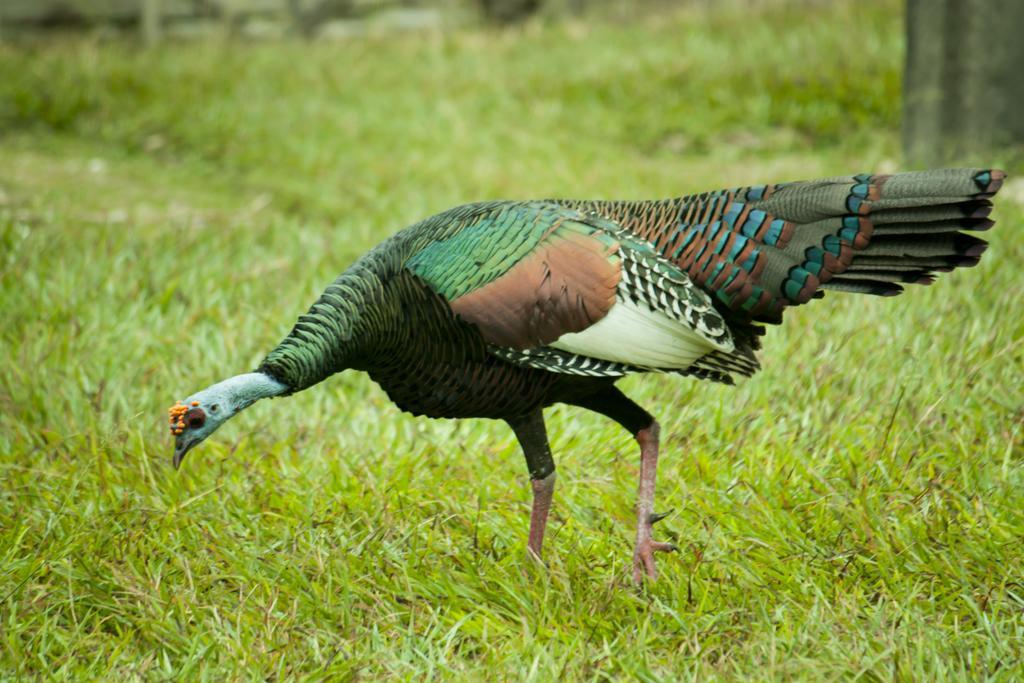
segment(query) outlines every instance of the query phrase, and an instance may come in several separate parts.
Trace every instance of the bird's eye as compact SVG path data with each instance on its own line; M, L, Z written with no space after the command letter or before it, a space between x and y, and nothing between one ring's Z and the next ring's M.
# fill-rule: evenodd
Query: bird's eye
M219 408L219 404L214 404L210 406L210 411L216 413L214 412L218 412Z
M206 416L202 409L198 408L193 408L184 415L184 421L189 428L195 429L203 426L205 422Z

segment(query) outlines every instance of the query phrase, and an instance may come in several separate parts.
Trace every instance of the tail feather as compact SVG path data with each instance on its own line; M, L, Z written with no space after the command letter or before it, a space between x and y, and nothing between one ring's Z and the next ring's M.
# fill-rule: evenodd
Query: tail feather
M712 294L733 328L753 322L779 323L784 308L818 298L825 289L881 295L899 294L902 284L930 284L936 273L977 264L986 242L965 233L991 229L992 196L1001 188L1006 173L990 169L941 169L888 175L860 175L772 185L750 186L654 202L560 201L567 205L608 218L651 243L659 253L685 271L694 282Z
M996 193L1003 183L1006 174L1002 171L989 169L965 169L953 168L910 172L906 172L889 176L878 176L885 179L882 200L933 198L932 204L946 203L941 198L948 197L959 198L989 196Z
M927 232L918 234L896 235L876 235L861 253L872 256L888 256L916 258L957 255L974 257L982 254L987 244L984 240L965 233L957 232ZM855 269L860 256L854 258L850 270Z
M778 231L785 238L765 245L766 263L761 280L766 283L776 282L782 296L763 308L764 313L779 313L785 305L804 303L823 289L887 296L901 293L901 284L931 284L935 272L976 265L986 246L985 241L961 231L983 231L992 227L990 198L1001 186L1006 175L999 170L945 169L884 176L861 175L777 186L756 206L786 224Z
M906 266L902 267L880 268L861 268L848 270L841 277L846 280L871 280L884 282L927 285L933 282L934 278L928 275L927 272L915 266ZM827 288L836 280L834 279L822 285L823 288Z
M871 218L877 229L908 223L927 223L947 221L955 223L970 219L986 219L991 212L993 203L987 199L978 199L946 204L939 204L908 209L881 209L875 208L871 213Z
M858 267L863 266L871 268L880 267L888 269L907 268L922 270L934 270L940 272L949 272L955 268L962 267L972 267L980 261L978 256L962 256L952 255L928 257L878 256L871 255L858 258Z
M919 222L910 222L883 224L876 223L874 233L875 237L890 235L908 235L926 233L940 233L960 230L981 231L986 231L994 225L994 221L984 218L964 218L957 220Z
M842 291L852 293L867 294L879 296L894 296L903 292L903 287L894 283L880 280L866 279L859 279L847 277L836 277L821 286L834 291Z

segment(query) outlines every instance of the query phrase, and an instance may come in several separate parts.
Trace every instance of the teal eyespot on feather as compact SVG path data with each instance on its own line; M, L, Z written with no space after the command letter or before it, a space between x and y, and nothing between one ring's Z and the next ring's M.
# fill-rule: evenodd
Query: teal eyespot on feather
M730 196L724 194L720 194L714 198L712 211L708 216L718 216L724 213L724 205L730 200Z
M786 297L791 300L796 300L800 290L800 285L795 281L788 278L784 285L783 291Z
M707 233L707 239L709 242L715 239L722 227L722 222L717 220L710 224Z
M741 269L734 266L731 272L723 283L721 287L717 290L717 294L721 297L726 296L725 289L729 287L739 274ZM732 295L729 295L730 300Z
M759 303L761 296L765 291L763 287L755 285L750 295L741 307L744 310L749 311L755 307Z
M783 287L783 291L786 297L792 301L797 301L801 291L806 284L808 279L812 274L800 266L794 266L790 271L789 275Z
M820 276L824 263L824 253L819 247L811 246L805 252L805 260L803 267L816 276Z
M682 233L689 228L689 224L684 222L680 222L672 232L669 236L668 243L671 243L677 240ZM688 238L692 240L692 237Z
M699 232L695 229L691 228L687 234L684 237L682 241L672 254L672 258L675 259L679 258L684 250L691 244Z
M844 240L852 244L860 230L860 226L859 219L855 216L847 216L843 218L843 227L840 233L840 237Z
M840 257L842 244L839 238L834 235L826 235L822 245L826 251L837 257Z
M757 233L767 216L766 211L755 209L750 212L746 221L741 229L741 233L745 236L751 238L756 238Z
M721 254L729 238L732 233L728 231L723 231L716 244L714 250L714 254Z
M709 264L715 255L715 251L708 251L700 261L695 259L694 264L695 269L699 272L704 270Z
M733 260L739 256L745 246L749 242L748 238L736 233L734 243L726 258Z
M702 256L705 252L708 246L708 242L705 240L696 253L693 258L693 262L696 263Z
M758 186L753 186L748 189L745 196L747 201L756 201L762 199L767 188L766 184Z
M737 218L744 208L744 204L741 202L733 202L723 217L722 220L726 225L732 228Z
M745 260L740 266L743 270L749 273L753 271L757 263L758 258L760 255L760 250L754 249L750 255Z
M771 223L767 232L763 240L765 244L772 246L776 245L781 235L786 223L783 219L774 219Z

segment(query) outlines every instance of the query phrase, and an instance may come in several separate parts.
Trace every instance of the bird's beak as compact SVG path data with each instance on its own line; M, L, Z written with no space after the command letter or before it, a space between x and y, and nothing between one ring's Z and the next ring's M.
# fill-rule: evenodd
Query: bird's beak
M173 465L176 470L179 468L182 461L187 453L197 442L196 440L188 437L178 436L176 438L173 459Z

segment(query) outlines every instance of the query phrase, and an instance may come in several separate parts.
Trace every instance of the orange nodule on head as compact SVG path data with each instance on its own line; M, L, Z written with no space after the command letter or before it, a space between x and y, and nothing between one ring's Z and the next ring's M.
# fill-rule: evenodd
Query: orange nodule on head
M189 408L178 401L168 410L170 427L172 434L178 435L182 433L184 429L184 424L183 417Z

